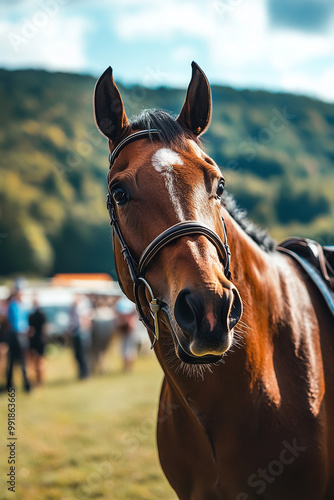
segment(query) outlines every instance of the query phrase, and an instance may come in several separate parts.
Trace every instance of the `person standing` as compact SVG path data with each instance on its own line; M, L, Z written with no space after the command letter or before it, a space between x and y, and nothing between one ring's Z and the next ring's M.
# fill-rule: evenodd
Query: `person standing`
M74 355L78 365L78 373L79 379L87 378L89 374L88 365L86 357L86 350L85 348L90 339L91 321L91 310L89 301L83 297L76 295L70 310L69 334L72 340Z
M4 300L0 302L0 380L1 384L0 387L0 391L4 389L2 382L4 383L6 376L7 365L8 351L8 334L10 326L7 319L8 301Z
M117 324L121 339L121 350L123 361L123 370L128 372L132 370L136 354L135 349L135 338L134 336L136 328L138 324L138 316L134 304L124 297L118 300L116 304L115 309L117 316Z
M30 353L31 361L35 371L36 375L36 382L39 387L42 383L42 364L45 346L45 333L46 319L45 315L41 309L36 299L34 299L34 312L29 315L29 320L30 330L29 337L30 349Z
M31 385L27 376L26 370L25 357L28 346L28 336L27 336L29 328L28 318L28 314L22 303L22 291L17 289L12 296L8 306L7 316L9 325L8 337L9 355L7 375L7 390L11 389L13 386L13 369L15 362L19 363L21 367L25 392L26 390L28 393L31 389Z

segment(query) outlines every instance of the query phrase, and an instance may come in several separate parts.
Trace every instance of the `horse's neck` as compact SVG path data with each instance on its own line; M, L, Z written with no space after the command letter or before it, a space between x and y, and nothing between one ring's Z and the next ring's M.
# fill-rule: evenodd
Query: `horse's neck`
M231 269L233 282L239 290L244 306L244 311L240 323L235 328L235 333L240 334L241 348L228 356L231 375L238 377L238 383L248 391L252 398L257 395L259 399L274 406L280 406L282 395L281 387L283 377L287 376L287 367L295 371L296 379L316 380L320 383L315 364L310 363L318 349L317 340L318 327L313 304L305 281L294 261L276 251L268 252L261 249L240 227L231 217L227 218L229 240L231 248ZM284 389L295 384L295 379L283 383Z
M241 296L244 308L241 325L245 324L250 328L256 327L257 331L256 338L261 341L270 340L275 331L280 319L286 314L286 303L283 299L284 290L284 272L281 267L281 256L276 252L267 252L261 249L240 227L234 220L230 218L228 227L231 250L231 269L233 282L238 289ZM253 335L248 335L245 330L244 340L252 339Z
M228 227L231 250L231 268L233 281L240 293L243 304L243 313L240 323L235 329L235 333L240 335L241 348L244 352L244 356L238 356L245 365L243 373L247 373L248 377L247 383L252 390L258 387L265 391L269 386L271 392L270 397L273 401L278 403L279 395L273 362L274 338L279 335L282 326L290 315L289 310L292 306L286 296L285 275L283 268L285 264L279 254L275 252L268 253L260 248L240 227L231 217L228 222Z

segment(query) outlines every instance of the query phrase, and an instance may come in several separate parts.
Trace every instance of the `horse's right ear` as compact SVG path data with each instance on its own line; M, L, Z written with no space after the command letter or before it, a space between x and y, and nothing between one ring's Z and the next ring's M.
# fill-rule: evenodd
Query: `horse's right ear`
M98 80L95 87L94 94L94 111L96 124L101 133L111 140L114 145L126 133L129 128L129 123L125 111L121 96L113 78L112 72L112 68L108 67Z
M189 85L184 103L180 113L176 120L181 126L189 130L198 137L205 132L210 124L212 104L210 87L207 79L204 73L198 65L193 60L192 65L192 77Z

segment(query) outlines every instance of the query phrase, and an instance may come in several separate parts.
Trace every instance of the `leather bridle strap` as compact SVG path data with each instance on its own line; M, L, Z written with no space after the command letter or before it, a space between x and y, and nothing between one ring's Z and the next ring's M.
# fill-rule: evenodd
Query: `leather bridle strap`
M225 273L229 271L229 258L228 260L229 249L227 249L226 242L224 244L218 235L208 227L196 221L185 221L173 225L158 236L148 245L141 255L138 265L138 269L139 275L144 275L148 265L155 256L164 246L177 239L186 235L192 235L199 234L206 237L215 245L222 260L223 261Z
M161 134L160 130L156 129L152 129L148 130L141 130L134 133L128 136L119 143L115 148L109 155L109 159L110 169L118 156L120 152L126 145L139 139L144 137L148 137L151 138L151 136L156 135L160 136Z
M110 218L110 224L120 243L122 255L127 264L131 279L133 283L140 284L138 272L138 265L132 256L131 252L125 241L119 225L114 204L111 196L108 192L106 199L106 203Z

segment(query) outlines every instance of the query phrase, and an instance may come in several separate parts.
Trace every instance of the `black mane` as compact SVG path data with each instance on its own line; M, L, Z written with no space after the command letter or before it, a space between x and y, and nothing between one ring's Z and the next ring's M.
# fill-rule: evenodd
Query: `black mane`
M266 230L260 228L255 224L247 218L247 212L243 209L238 206L236 201L234 197L229 193L225 191L223 199L223 203L226 209L233 218L240 226L245 232L249 236L257 243L260 248L268 253L270 253L274 251L276 247L276 243L274 239L268 234Z
M149 109L143 111L131 120L130 124L133 130L153 129L157 129L161 131L160 136L160 140L166 145L179 147L185 150L187 140L191 139L198 143L197 137L189 131L184 130L179 123L168 113L162 110L153 109ZM223 202L226 209L233 218L247 234L258 244L260 248L267 252L273 252L276 246L276 242L270 237L266 231L260 228L247 218L246 211L238 207L234 197L225 191Z

